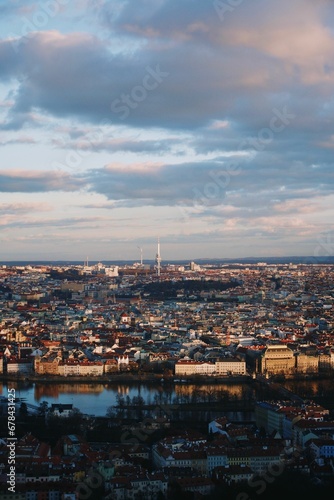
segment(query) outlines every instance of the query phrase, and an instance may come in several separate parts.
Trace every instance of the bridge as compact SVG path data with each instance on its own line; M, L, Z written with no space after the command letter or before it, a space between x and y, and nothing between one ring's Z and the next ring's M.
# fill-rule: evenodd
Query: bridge
M277 392L282 395L282 397L290 400L296 403L300 403L302 404L304 403L304 399L299 396L283 386L277 382L274 381L269 378L267 378L260 374L259 373L256 377L256 381L257 381L262 384L266 385L271 389Z

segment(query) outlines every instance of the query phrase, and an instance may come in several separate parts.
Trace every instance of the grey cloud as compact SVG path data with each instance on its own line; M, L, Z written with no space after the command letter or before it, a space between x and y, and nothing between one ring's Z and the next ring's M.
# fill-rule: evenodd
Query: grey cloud
M74 116L83 118L93 123L105 119L120 125L125 125L173 128L196 128L215 118L241 119L254 114L263 119L272 105L280 102L281 98L268 97L281 88L285 73L282 66L281 79L276 79L277 63L261 56L251 57L241 49L236 51L224 46L210 50L204 45L190 45L181 41L165 49L141 48L134 54L111 55L112 41L110 47L90 35L62 35L56 32L41 32L30 36L19 44L17 54L13 54L11 43L3 41L0 45L0 57L3 78L21 78L15 102L8 116L9 123L25 119L29 118L29 112L34 108L43 110L57 116ZM154 90L136 94L135 89L140 89L148 72L167 75L155 81L151 77L150 84L159 83ZM263 91L269 87L270 91L268 96ZM259 77L263 70L266 74L265 78Z
M67 149L84 150L84 151L88 150L96 152L102 151L115 152L147 153L154 153L161 155L172 151L177 146L182 145L182 140L175 138L171 139L151 140L119 139L114 139L90 140L89 137L81 137L77 140L71 141L71 142L59 140L53 140L54 144L59 147L63 147Z
M274 199L272 192L262 192L255 194L241 193L237 196L227 194L225 200L225 205L218 206L202 206L200 210L196 210L196 206L193 211L189 211L189 216L195 219L209 218L210 224L219 225L223 220L232 219L247 221L247 225L252 220L265 219L279 217L283 218L303 215L321 211L320 199L311 201L307 196L306 192L302 198L302 193L290 192L289 196Z
M40 8L35 0L17 0L13 1L3 1L0 7L0 16L8 21L8 19L12 17L17 16L21 17L30 15Z
M113 0L104 3L100 11L100 18L103 25L118 31L119 35L125 33L129 36L134 36L152 38L169 38L173 37L184 39L189 39L194 33L197 35L203 32L210 31L204 27L211 23L221 24L214 8L214 2L204 2L200 0L193 0L190 2L186 0L182 0L178 1L177 12L173 1L167 0L152 0L146 1L140 0L134 4L133 2L121 2Z
M192 203L197 195L197 190L207 183L213 182L209 172L218 170L223 166L214 162L210 162L170 165L143 165L128 167L110 166L103 169L92 170L86 180L91 186L91 190L105 195L108 199L115 200L127 200L131 203L141 200L147 204L160 205L171 205L177 202ZM223 190L220 194L224 195Z
M0 215L25 214L31 212L40 212L49 211L53 209L49 204L45 203L14 203L6 204L2 203L0 206Z
M330 97L333 81L324 74L316 86L301 82L297 61L293 72L285 59L265 50L266 39L259 45L249 22L250 17L265 36L271 36L270 27L285 29L287 23L290 30L292 20L298 21L300 13L297 7L307 4L303 14L308 21L315 14L318 21L323 4L314 6L309 0L297 1L297 6L293 6L286 0L278 7L272 2L257 0L256 8L245 1L235 8L226 22L222 23L214 8L214 2L192 1L179 1L176 10L174 1L157 2L118 2L92 3L107 17L112 10L112 28L120 33L134 33L139 29L141 38L151 43L139 44L134 51L114 53L118 38L111 38L108 43L90 35L78 34L62 35L56 32L39 32L23 38L14 52L11 41L2 41L0 45L1 74L3 78L19 78L20 83L15 103L8 117L7 127L17 127L29 118L29 112L36 107L56 116L74 116L92 123L105 119L117 124L135 126L196 129L214 119L229 119L241 135L252 133L264 126L273 107L293 103L300 110L298 123L302 128L312 106L316 115ZM148 67L154 70L158 67L168 75L159 86L138 102L132 101L132 107L124 104L123 97L142 85ZM319 44L331 42L330 36L319 33ZM333 54L327 52L323 58L330 66ZM302 107L305 103L300 91L307 92L307 109ZM279 14L278 20L269 12L273 6ZM322 122L319 115L315 120ZM300 62L302 70L303 58Z
M90 190L105 195L109 200L120 201L128 206L134 206L138 204L175 206L175 204L192 207L201 212L216 206L230 206L238 208L248 207L249 212L253 214L262 206L266 210L283 209L283 204L293 200L301 200L309 197L324 196L334 193L334 174L330 165L313 165L297 164L285 165L283 158L274 158L270 155L251 161L236 157L223 160L219 159L197 163L184 163L164 165L135 165L131 167L112 165L103 169L91 170L85 180L90 186ZM291 204L289 209L294 210Z
M71 231L73 229L79 230L84 229L95 229L98 222L105 222L107 219L100 217L71 217L73 218L57 219L38 219L32 220L24 219L26 220L3 221L1 226L10 227L18 227L27 228L31 227L36 228L42 227L51 228L66 228L71 227Z
M20 136L15 138L2 141L0 141L0 145L4 146L12 144L36 144L36 140L29 136Z
M85 185L82 180L61 172L45 172L31 171L27 172L21 171L4 171L0 171L0 192L20 192L29 193L55 191L76 191Z
M103 168L94 168L85 173L69 174L61 171L41 172L37 171L19 172L0 171L0 192L21 192L76 191L84 189L104 195L112 204L107 204L107 208L130 207L141 205L171 206L180 205L195 207L204 211L210 207L229 206L236 208L246 207L253 212L260 207L273 210L281 204L280 210L284 210L283 203L287 207L288 201L331 195L334 191L334 173L331 164L307 164L300 162L285 163L284 158L263 153L260 157L252 159L236 156L229 158L219 157L215 159L198 162L179 163L171 164L147 163L127 165L111 164ZM290 203L290 210L294 210Z
M15 0L13 1L9 1L4 4L0 6L0 15L4 17L11 16L17 16L17 15L21 16L28 13L34 12L38 7L38 3L34 0Z

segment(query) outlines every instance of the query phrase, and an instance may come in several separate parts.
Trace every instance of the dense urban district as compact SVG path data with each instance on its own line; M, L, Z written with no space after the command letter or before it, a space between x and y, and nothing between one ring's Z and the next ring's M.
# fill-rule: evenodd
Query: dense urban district
M280 493L289 499L304 494L328 494L334 488L334 400L330 396L328 406L292 393L283 386L287 380L334 380L334 264L265 264L164 264L157 265L140 263L112 266L99 263L91 265L4 265L0 267L0 375L10 394L1 400L0 483L1 498L38 500L87 499L169 499L235 498L241 500L272 497ZM115 381L160 384L162 397L149 405L140 398L121 398L100 418L85 414L68 404L43 404L33 412L24 402L8 398L16 383L111 383ZM243 397L241 401L232 401L222 392L203 389L222 382L262 386L263 399L259 400ZM196 385L189 398L174 400L163 397L164 390L173 384ZM236 422L226 417L229 409L251 411L254 418ZM8 432L15 413L15 442Z

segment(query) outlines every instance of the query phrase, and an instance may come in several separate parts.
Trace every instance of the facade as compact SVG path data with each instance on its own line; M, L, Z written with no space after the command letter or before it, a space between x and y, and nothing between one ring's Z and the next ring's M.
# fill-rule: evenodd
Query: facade
M111 489L112 500L136 500L136 498L157 498L160 492L164 498L167 493L168 479L162 473L152 473L144 473L140 475L130 477L126 476L114 476L107 484L108 489Z
M190 361L180 360L175 365L175 375L185 375L185 376L189 375L193 375L197 373L198 373L199 367L202 363L194 361L188 360Z
M269 375L282 374L291 374L295 372L296 363L295 362L295 357L293 352L288 346L279 344L273 344L267 346L260 359L260 373Z
M78 361L79 360L68 360L67 362L63 362L63 361L59 362L58 369L58 374L65 377L70 376L80 376L80 365Z
M213 448L210 448L207 453L207 470L208 474L211 474L215 468L220 467L228 467L229 462L225 448L217 447Z
M272 404L267 402L258 402L255 406L255 418L256 424L259 429L263 429L269 434L275 431L282 432L283 430L283 425L284 415L278 411L280 407L276 404Z
M59 365L60 358L55 357L54 359L48 359L42 360L39 356L35 358L34 363L34 369L36 374L43 375L43 374L48 375L58 375L59 373L58 365Z
M313 437L308 433L314 429L319 429L326 428L326 423L323 418L328 415L328 410L318 405L303 405L298 407L288 406L284 403L278 402L274 404L267 402L257 402L255 408L255 418L256 424L259 429L263 428L268 434L278 433L282 438L290 440L296 445L300 446L304 446L306 441ZM332 424L329 422L329 429L332 429Z
M18 359L16 360L11 360L7 361L7 373L10 374L30 374L33 370L33 365L31 361L30 360L22 359Z
M44 358L36 357L34 364L35 374L44 375L73 376L102 376L104 373L104 363L101 361L89 361L86 359L80 361L76 359L69 359L63 362L60 357L48 358Z
M104 372L104 366L103 362L99 361L89 361L85 359L79 365L79 372L80 376L102 376Z
M241 361L236 359L231 359L227 358L226 360L217 361L215 364L216 368L216 374L224 376L225 375L246 375L246 365L245 361Z
M50 412L55 416L68 418L73 410L73 405L71 404L52 404L51 407Z
M302 373L317 373L319 369L319 356L315 355L308 355L303 353L299 353L296 357L296 368L297 372Z
M240 483L245 483L250 481L254 475L254 473L251 468L243 464L239 466L235 465L235 466L226 465L218 466L213 472L216 479L223 480L226 484L230 485Z
M105 374L118 372L119 368L118 361L117 363L116 359L108 359L105 361L104 368L104 372Z
M175 365L175 375L183 376L198 375L211 375L216 376L239 375L246 375L246 365L245 361L241 361L234 359L227 359L225 360L221 360L214 363L208 362L204 362L189 360L179 360Z
M322 458L329 459L333 459L334 457L334 443L333 439L322 439L316 438L318 439L310 440L309 444L309 448L312 456L317 459Z

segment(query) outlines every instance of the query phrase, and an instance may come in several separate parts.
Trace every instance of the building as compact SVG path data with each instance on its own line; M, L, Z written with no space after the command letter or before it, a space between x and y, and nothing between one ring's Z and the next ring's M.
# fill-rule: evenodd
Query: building
M233 375L246 375L246 362L242 360L239 360L235 358L226 358L215 363L216 369L216 373L218 376Z
M69 417L71 413L73 410L73 405L71 404L62 404L58 403L56 404L52 404L50 410L50 414L51 412L53 416L64 417Z
M205 375L218 376L241 375L246 375L246 362L242 360L238 360L234 358L227 358L216 362L194 361L195 360L181 359L175 365L175 375L178 376Z
M300 373L318 373L319 367L319 356L317 355L309 355L305 353L299 352L296 357L296 370Z
M296 365L295 356L293 352L287 345L281 344L269 344L266 349L262 352L262 356L260 358L260 373L270 375L285 374L283 375L295 373Z

